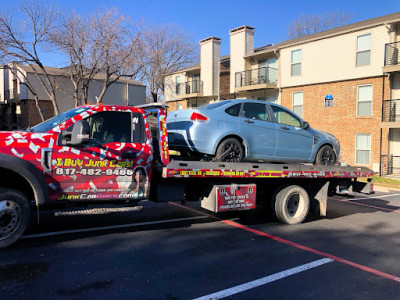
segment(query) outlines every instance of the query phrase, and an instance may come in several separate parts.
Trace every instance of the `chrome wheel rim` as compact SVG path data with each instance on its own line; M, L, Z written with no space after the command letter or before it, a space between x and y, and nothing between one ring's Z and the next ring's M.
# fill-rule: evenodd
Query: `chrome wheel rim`
M22 215L22 209L19 204L14 201L10 200L4 200L0 202L0 240L6 239L11 235L17 230L21 223Z

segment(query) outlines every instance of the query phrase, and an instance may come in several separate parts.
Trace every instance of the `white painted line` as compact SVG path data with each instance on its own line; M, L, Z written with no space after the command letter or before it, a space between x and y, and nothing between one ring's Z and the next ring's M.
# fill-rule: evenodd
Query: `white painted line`
M192 300L213 300L220 299L251 289L276 281L295 274L323 265L327 263L333 262L334 260L328 258L324 258L319 260L306 264L293 268L256 280L240 285L211 294L194 299Z
M114 229L126 228L139 226L148 225L160 224L177 222L184 221L188 221L192 220L210 218L207 216L195 216L197 217L183 218L173 219L148 222L138 223L134 223L118 225L107 226L90 228L83 229L69 230L55 232L51 232L38 234L34 234L22 236L21 239L26 239L42 237L54 236L68 234L88 232L107 230Z
M372 197L358 198L346 199L343 201L352 201L363 200L374 199L378 199L390 197L395 196L400 196L400 194L389 194L391 195L387 195Z

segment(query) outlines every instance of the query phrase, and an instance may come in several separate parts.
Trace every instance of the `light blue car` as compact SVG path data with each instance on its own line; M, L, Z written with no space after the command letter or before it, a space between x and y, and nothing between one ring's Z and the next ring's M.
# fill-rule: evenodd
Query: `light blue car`
M215 161L238 162L245 160L256 160L280 162L303 162L321 165L335 165L340 152L340 143L333 135L311 128L308 123L291 111L279 105L257 100L243 99L234 100L225 100L194 109L176 110L169 113L167 119L168 138L170 149L180 151L182 155L198 159L205 155L212 156Z

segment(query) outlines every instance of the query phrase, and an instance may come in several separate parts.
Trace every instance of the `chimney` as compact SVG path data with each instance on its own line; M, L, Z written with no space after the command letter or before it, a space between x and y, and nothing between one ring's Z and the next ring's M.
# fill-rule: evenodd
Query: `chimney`
M246 70L246 65L245 61L244 56L254 53L254 28L249 26L244 25L234 29L230 30L230 89L230 93L234 93L235 88L236 72L242 72Z
M200 41L201 50L200 57L200 61L201 71L200 78L203 82L203 96L219 96L219 85L220 63L220 55L221 39L216 37L210 37Z

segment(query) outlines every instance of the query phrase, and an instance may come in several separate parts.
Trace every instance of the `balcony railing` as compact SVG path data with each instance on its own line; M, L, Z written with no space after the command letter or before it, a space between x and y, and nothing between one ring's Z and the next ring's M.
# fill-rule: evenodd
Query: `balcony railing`
M400 64L399 55L400 46L400 42L393 42L395 43L391 43L385 44L385 66L398 65Z
M400 122L400 99L396 99L394 100L387 100L383 101L382 121L383 122Z
M196 80L192 81L176 84L176 94L179 95L198 94L204 93L203 92L203 82L200 80Z
M276 84L276 74L277 70L275 68L265 67L261 67L263 68L253 69L241 72L236 72L235 75L235 87L241 87L262 84Z
M380 172L381 176L390 175L400 175L400 156L388 155L381 155Z
M14 100L14 102L18 100L18 93L17 89L8 89L10 90L5 90L4 93L4 100L8 102L11 100Z

